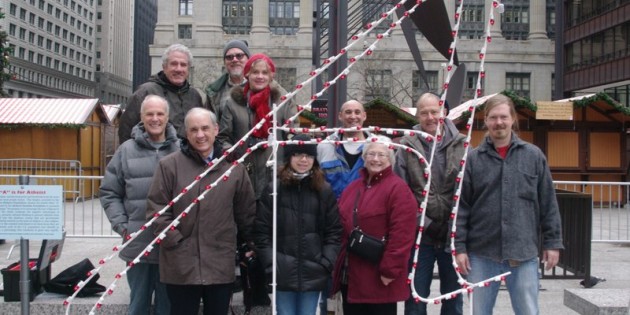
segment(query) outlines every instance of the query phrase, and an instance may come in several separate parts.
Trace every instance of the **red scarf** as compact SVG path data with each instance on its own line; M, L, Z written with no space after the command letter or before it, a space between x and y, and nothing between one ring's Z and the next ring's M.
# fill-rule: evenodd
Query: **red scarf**
M255 114L254 125L258 124L270 111L269 99L271 94L269 86L259 91L250 91L249 86L247 83L244 88L244 94L246 98L249 92L250 92L248 106L253 109ZM263 124L261 128L253 131L252 135L258 138L267 139L269 135L269 129L272 128L272 117L269 117Z

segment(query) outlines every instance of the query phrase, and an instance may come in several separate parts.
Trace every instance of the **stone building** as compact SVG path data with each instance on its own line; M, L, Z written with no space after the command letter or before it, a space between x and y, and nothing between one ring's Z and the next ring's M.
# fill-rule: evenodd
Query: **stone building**
M158 18L151 52L153 73L161 68L160 55L168 45L177 42L190 46L195 59L191 82L197 87L204 87L222 72L222 45L229 39L238 38L248 40L251 52L263 52L271 56L277 64L277 80L290 91L299 83L308 79L313 66L314 36L320 36L314 28L314 11L325 19L331 8L327 6L329 2L306 0L184 0L176 1L158 0ZM516 0L505 4L505 11L492 27L492 40L487 51L485 75L481 85L483 95L509 89L533 100L550 100L554 86L554 52L555 0ZM367 100L379 97L403 107L412 106L414 100L425 88L401 31L396 29L391 35L378 42L373 54L363 59L353 66L347 80L349 98ZM464 3L457 48L460 61L466 64L468 72L465 82L465 100L473 97L479 71L479 53L486 37L484 33L492 0L471 0ZM392 8L392 2L383 0L349 0L348 5L348 26L350 35L366 23L379 19L379 14ZM430 89L440 93L444 80L447 61L418 32L417 36ZM374 42L381 28L350 48L348 56L356 56ZM314 92L311 84L300 91L296 98L302 103L307 101ZM444 0L452 25L459 1ZM387 26L389 21L380 26Z

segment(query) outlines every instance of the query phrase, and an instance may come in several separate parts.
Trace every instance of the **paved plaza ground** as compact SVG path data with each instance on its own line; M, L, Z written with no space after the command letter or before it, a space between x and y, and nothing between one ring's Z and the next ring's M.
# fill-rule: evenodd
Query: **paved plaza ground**
M602 289L626 289L630 287L630 245L622 245L602 243L592 243L592 275L607 280L599 283L593 288ZM69 266L85 258L89 258L96 265L100 259L111 255L111 249L117 243L117 239L111 238L79 238L73 237L66 240L61 258L51 266L53 276ZM576 313L563 305L564 288L582 288L577 279L569 280L542 280L542 289L540 293L540 302L541 314L567 315ZM118 281L113 294L107 297L102 308L95 314L121 314L125 312L129 291L125 277ZM66 314L63 306L64 296L51 293L44 293L37 296L31 304L31 314ZM124 269L124 263L116 258L103 266L102 275L98 282L107 287L114 281L114 275ZM88 314L92 306L97 302L97 297L89 298L76 298L69 314ZM16 248L9 258L7 256L13 241L0 245L0 266L4 268L11 263L19 260L20 249ZM501 289L495 310L495 314L512 314L509 298L507 291ZM5 302L0 297L0 314L20 314L20 302ZM40 241L30 241L30 247L31 257L36 257L39 249ZM439 314L439 306L429 305L429 314ZM435 293L438 289L438 280L433 283L432 289ZM403 307L400 303L398 314L403 314ZM240 304L240 298L236 297L235 304Z

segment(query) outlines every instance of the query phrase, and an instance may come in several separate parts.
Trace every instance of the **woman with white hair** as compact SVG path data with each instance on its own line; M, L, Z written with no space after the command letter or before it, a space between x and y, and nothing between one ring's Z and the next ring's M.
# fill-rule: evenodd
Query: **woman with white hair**
M405 300L411 295L406 280L408 267L409 249L413 243L417 210L415 198L406 183L392 171L394 160L394 150L389 147L390 139L382 136L374 139L368 139L363 150L364 165L360 178L351 183L343 192L339 201L340 216L344 230L342 236L342 249L337 260L333 277L333 293L341 290L343 299L343 310L346 315L363 314L396 315L396 302ZM382 254L376 259L366 258L359 253L348 248L348 243L352 244L351 233L359 228L366 236L371 236L379 240L385 239Z

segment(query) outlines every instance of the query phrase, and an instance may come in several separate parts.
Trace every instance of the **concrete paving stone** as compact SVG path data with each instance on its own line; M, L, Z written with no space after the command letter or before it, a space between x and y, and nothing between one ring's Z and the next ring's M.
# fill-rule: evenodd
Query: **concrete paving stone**
M592 275L607 280L597 284L593 289L627 289L630 282L630 246L604 243L593 243L591 264L592 270ZM61 271L85 258L89 258L96 266L99 260L112 254L112 248L120 241L116 238L79 238L73 237L66 240L60 259L52 265L52 273L53 277ZM542 280L539 301L541 314L564 315L574 315L578 313L563 305L564 289L581 289L578 278L568 280ZM127 306L129 291L125 276L117 282L112 295L106 297L102 307L96 314L124 314ZM63 303L65 296L49 293L42 293L36 297L34 301L30 303L31 314L65 314ZM116 257L103 266L98 283L106 287L110 286L116 275L124 269L124 262ZM98 297L76 298L71 306L69 314L88 314L90 310L98 300ZM8 250L15 241L8 241L0 246L0 267L4 268L10 264L19 260L21 250L17 247L7 259ZM500 290L493 314L513 314L507 290ZM6 302L0 297L0 315L12 315L19 314L21 309L20 302ZM40 241L30 241L30 258L36 258L39 252ZM236 294L233 302L237 314L243 314L241 294ZM428 315L437 315L440 311L439 305L428 305ZM434 280L432 286L432 296L436 296L439 289L439 280ZM269 308L257 308L254 314L270 314ZM469 304L465 296L465 314L470 314L468 309ZM404 314L403 304L399 303L398 314Z

